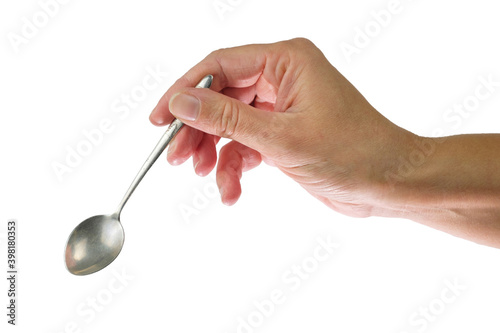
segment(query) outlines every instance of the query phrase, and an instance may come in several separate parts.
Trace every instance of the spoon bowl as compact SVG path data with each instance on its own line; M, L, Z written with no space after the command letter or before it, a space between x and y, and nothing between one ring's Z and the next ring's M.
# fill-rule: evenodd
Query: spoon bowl
M124 240L124 230L117 216L113 215L99 215L88 218L79 224L72 232L69 237L65 253L65 259L67 268L72 274L79 275L87 275L98 271L109 265L119 254L123 246Z

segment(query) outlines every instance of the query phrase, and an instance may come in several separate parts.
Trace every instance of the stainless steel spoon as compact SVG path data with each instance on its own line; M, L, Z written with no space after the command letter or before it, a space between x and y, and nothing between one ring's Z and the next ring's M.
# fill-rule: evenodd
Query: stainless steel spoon
M85 275L97 272L111 263L119 254L123 246L124 240L124 231L120 221L120 215L123 208L127 201L147 172L184 124L176 118L170 125L150 155L145 162L122 199L115 213L108 215L99 215L88 218L79 224L71 233L66 244L65 257L66 266L70 273L77 275ZM212 85L213 75L206 75L198 84L195 88L208 88Z

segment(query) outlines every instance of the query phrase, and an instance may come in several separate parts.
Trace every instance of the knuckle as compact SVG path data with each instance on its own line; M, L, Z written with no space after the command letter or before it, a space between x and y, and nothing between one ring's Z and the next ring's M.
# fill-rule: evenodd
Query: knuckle
M224 50L228 49L226 48L220 48L216 50L215 50L210 53L211 56L216 56L220 55L220 53L224 52Z
M206 59L214 60L218 62L225 52L226 52L227 48L220 48L218 49L213 51L209 53Z
M233 159L231 159L227 164L225 167L225 169L227 173L230 177L234 177L240 179L241 179L242 175L242 170L241 166L242 166L240 161Z
M227 138L231 138L236 133L239 126L239 110L237 106L233 100L227 100L222 107L222 108L216 129L216 135Z
M315 44L313 42L306 38L300 37L301 38L296 38L286 41L286 45L292 50L297 51L301 51L301 52L310 50L316 48Z
M317 55L320 51L314 43L310 40L306 38L296 38L286 41L286 46L289 52L293 53L300 57L308 58L312 56Z
M306 46L312 46L314 45L313 42L306 38L302 37L298 37L291 40L291 42L297 44L297 45Z
M225 156L230 154L231 152L231 143L229 143L225 145L220 149L219 154L221 156ZM235 141L230 141L233 142Z

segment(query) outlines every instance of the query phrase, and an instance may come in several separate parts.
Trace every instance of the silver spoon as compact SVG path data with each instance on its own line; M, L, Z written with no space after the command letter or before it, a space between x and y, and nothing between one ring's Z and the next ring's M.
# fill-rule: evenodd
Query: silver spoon
M147 172L184 124L176 118L170 125L140 170L122 199L115 213L108 215L99 215L88 218L79 224L71 233L66 244L65 257L66 266L70 273L77 275L85 275L97 272L110 264L119 254L123 246L124 240L124 231L120 221L120 215L123 208L127 201ZM195 88L208 88L212 85L213 75L206 75L198 84Z

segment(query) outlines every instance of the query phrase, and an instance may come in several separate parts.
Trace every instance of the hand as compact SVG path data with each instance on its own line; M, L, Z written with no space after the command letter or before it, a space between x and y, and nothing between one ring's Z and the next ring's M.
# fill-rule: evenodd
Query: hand
M175 166L192 157L196 173L203 176L211 172L217 162L216 145L221 136L233 140L220 150L216 176L223 203L230 205L237 201L241 193L240 179L243 172L258 166L262 160L276 167L296 181L311 194L335 210L351 216L369 216L384 178L384 172L403 150L406 142L412 140L414 135L394 125L374 109L352 85L333 67L315 45L306 39L296 39L267 45L251 45L215 51L179 79L164 95L150 116L151 122L156 125L167 125L173 120L173 114L187 125L175 138L168 151L168 161ZM211 90L191 88L206 74L215 75Z
M355 217L379 216L407 218L460 237L500 248L500 154L500 134L461 135L445 138L425 138L417 136L393 124L376 111L350 83L330 64L318 48L306 39L295 39L268 45L251 45L215 51L185 74L167 91L151 114L150 119L155 125L165 125L171 122L174 115L188 125L176 137L168 152L168 161L174 165L182 163L192 155L196 173L203 176L209 173L217 162L216 145L220 137L233 139L220 150L216 176L223 203L231 205L237 201L241 193L240 179L243 172L258 166L262 160L276 167L296 181L311 194L338 212ZM214 74L212 90L191 88L206 74Z

